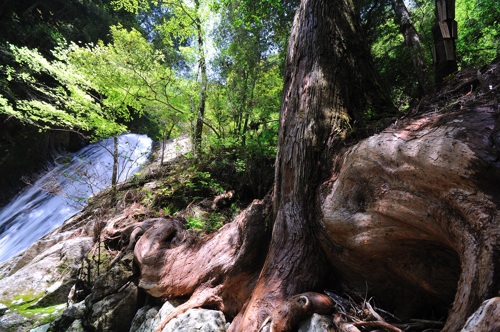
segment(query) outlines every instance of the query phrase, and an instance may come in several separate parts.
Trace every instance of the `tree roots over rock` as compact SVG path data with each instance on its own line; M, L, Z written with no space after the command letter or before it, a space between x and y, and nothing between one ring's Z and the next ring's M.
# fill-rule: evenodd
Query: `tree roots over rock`
M280 129L274 192L261 201L255 201L232 222L224 225L217 233L189 241L184 224L174 219L147 220L138 228L126 229L132 239L141 236L134 248L135 260L141 271L139 286L153 296L165 299L189 297L188 301L173 310L159 327L158 332L173 318L191 308L202 307L217 308L233 319L229 331L254 332L268 327L274 332L292 331L303 317L316 311L325 312L339 303L317 293L327 288L358 296L367 292L402 318L416 317L437 319L447 316L444 332L460 331L467 319L486 300L498 296L500 289L500 190L500 121L498 117L498 100L487 91L492 101L478 106L474 101L444 109L447 113L432 112L415 119L408 119L350 147L339 148L339 138L347 133L347 122L353 119L361 121L365 110L365 101L375 108L390 109L378 89L368 58L359 55L366 53L355 27L360 26L350 1L307 0L300 3L290 38L280 119ZM369 322L344 320L347 312L334 320L343 330L356 331L360 326L392 329L380 319ZM490 315L480 326L494 326L498 318ZM484 312L496 312L492 305ZM478 327L475 331L487 331L487 327Z
M485 300L498 294L498 253L500 233L497 223L500 198L496 185L500 182L500 170L496 156L500 150L496 143L500 137L495 111L486 107L450 114L434 114L393 127L346 150L337 156L332 177L323 183L318 190L323 232L310 233L307 240L319 243L327 260L315 267L326 281L320 285L358 294L367 291L398 316L407 318L424 313L442 315L451 307L444 331L460 331L467 319ZM131 238L141 236L134 247L135 260L141 270L139 286L155 297L166 299L189 297L188 301L173 310L159 327L158 332L172 319L192 308L202 307L217 308L233 319L230 331L242 331L246 312L259 290L258 282L263 276L264 260L271 245L271 195L264 200L255 201L231 223L225 225L217 233L193 240L187 236L184 224L178 220L161 218L147 220L126 229ZM258 324L253 330L290 331L313 312L330 313L340 304L323 294L310 292L289 297L275 295L276 301L260 301L255 319ZM416 325L393 324L393 329L379 319L368 321L344 321L340 315L335 322L345 330L369 326L402 331ZM327 271L335 271L336 279L325 277ZM294 262L284 261L277 268L283 268ZM497 319L488 315L487 322ZM298 285L301 279L293 279Z

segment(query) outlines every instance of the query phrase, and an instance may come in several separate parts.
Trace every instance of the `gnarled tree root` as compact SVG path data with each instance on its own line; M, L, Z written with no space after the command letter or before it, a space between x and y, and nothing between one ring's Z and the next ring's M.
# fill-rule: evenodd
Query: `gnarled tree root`
M313 292L307 292L293 296L285 301L268 316L261 326L258 332L260 332L267 326L269 326L269 332L288 331L293 329L303 320L314 313L323 314L331 314L333 311L334 302L327 295Z
M270 239L270 198L260 201L255 201L232 222L224 226L217 233L192 241L185 241L185 226L173 219L158 219L137 242L134 251L135 259L141 270L139 286L155 297L160 297L167 300L172 298L190 296L189 300L171 312L158 328L159 331L172 319L190 309L205 306L216 307L230 317L236 316L250 297L263 264Z

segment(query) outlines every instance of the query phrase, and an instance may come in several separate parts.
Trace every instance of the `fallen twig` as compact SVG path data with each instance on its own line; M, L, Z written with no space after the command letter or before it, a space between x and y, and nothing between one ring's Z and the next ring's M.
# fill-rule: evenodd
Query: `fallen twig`
M369 312L370 312L371 316L377 321L385 322L385 321L373 308L368 301L364 303L364 304Z

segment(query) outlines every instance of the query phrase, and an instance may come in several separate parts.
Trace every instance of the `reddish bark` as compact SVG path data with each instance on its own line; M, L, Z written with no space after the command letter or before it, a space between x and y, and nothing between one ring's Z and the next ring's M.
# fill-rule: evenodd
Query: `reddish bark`
M291 330L303 320L315 313L328 315L332 313L333 311L334 302L327 295L313 292L308 292L293 296L282 303L269 315L261 326L259 332L268 326L270 331L276 331Z
M338 165L338 174L321 188L323 220L329 239L342 247L342 252L330 254L330 261L342 274L344 283L354 289L362 289L367 286L379 300L390 303L404 315L432 308L445 316L447 305L453 303L444 331L459 331L467 319L483 301L498 294L500 275L498 267L500 242L499 212L500 196L497 188L500 181L500 165L497 158L499 151L499 126L494 110L490 108L477 108L445 115L432 114L427 117L407 123L402 127L389 129L360 143L346 152L344 162Z
M135 259L141 269L141 277L139 286L152 295L166 299L190 296L189 300L169 315L163 325L180 313L192 308L206 306L215 307L225 312L229 317L237 315L250 296L258 277L269 241L269 199L262 202L256 201L231 223L226 225L217 233L203 238L199 241L188 240L184 225L173 219L158 219L138 241L134 251Z

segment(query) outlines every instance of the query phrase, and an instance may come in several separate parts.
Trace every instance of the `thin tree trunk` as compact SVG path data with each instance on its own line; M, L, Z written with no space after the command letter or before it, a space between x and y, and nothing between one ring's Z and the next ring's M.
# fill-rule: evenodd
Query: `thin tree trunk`
M113 162L112 181L112 186L113 188L116 187L117 182L118 166L118 136L115 135L113 138L114 145L113 156Z
M246 143L246 134L248 130L248 123L250 115L252 108L251 103L253 102L255 85L256 78L254 77L251 84L251 88L250 101L247 103L245 102L247 109L245 113L245 119L242 134L242 146L245 147Z
M190 120L191 130L191 138L193 143L192 144L192 152L194 156L196 153L195 149L196 133L196 118L193 122L193 119ZM194 104L194 100L193 96L190 96L190 109L191 113L193 116L193 118L195 113L196 113Z
M163 166L164 164L164 156L165 152L166 140L170 139L171 133L175 125L175 122L173 122L172 125L168 131L166 128L166 123L163 132L162 147L161 152L162 150L161 161L160 165Z
M198 36L199 58L199 65L201 73L201 80L200 99L198 109L196 125L195 130L195 140L194 144L195 154L199 154L201 150L202 135L204 114L205 114L206 95L207 85L208 83L206 67L206 61L204 51L204 43L201 22L198 18L195 23L197 31ZM199 0L195 0L195 5L197 14L199 12L200 4Z
M116 134L113 138L114 145L113 156L113 167L112 172L111 187L112 185L111 191L111 195L114 200L116 193L116 186L118 178L118 137Z
M166 137L167 140L170 139L172 131L175 125L175 122L173 122L172 125L168 131Z
M160 165L163 166L164 164L164 157L165 151L166 139L167 141L165 130L166 132L166 128L164 128L163 131L161 154L161 161Z
M392 5L395 15L395 23L400 26L400 30L403 35L406 45L409 51L410 55L416 74L420 89L422 90L423 94L427 94L429 92L430 88L429 70L425 59L426 57L426 51L420 40L420 38L412 21L403 0L391 0Z

